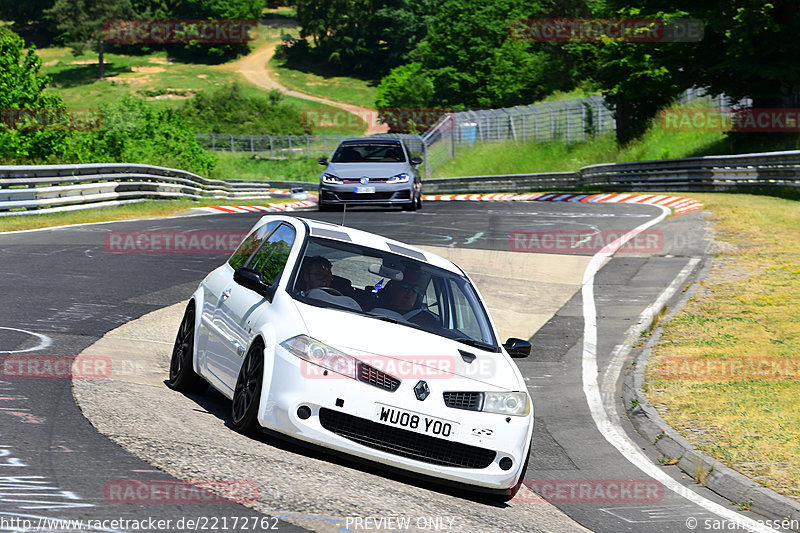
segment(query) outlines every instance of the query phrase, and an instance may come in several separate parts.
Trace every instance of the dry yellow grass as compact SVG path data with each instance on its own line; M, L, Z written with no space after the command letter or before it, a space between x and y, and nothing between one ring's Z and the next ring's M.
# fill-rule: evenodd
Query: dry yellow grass
M710 272L686 306L676 317L664 324L664 333L654 350L647 369L647 396L669 423L707 454L736 469L762 484L800 501L800 336L800 203L791 200L747 195L701 194L696 196L710 212L720 249Z

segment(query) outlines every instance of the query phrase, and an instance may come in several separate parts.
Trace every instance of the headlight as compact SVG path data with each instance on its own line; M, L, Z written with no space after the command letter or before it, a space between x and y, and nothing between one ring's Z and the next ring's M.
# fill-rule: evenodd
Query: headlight
M288 339L280 345L287 350L300 358L329 370L346 376L355 379L356 375L356 359L312 338L305 335L301 335Z
M387 180L387 183L404 183L409 181L410 177L407 173L400 173L402 174L395 175L391 177Z
M516 416L527 416L530 412L530 402L528 394L524 392L486 392L484 395L484 401L482 411L486 412Z
M321 177L322 177L322 182L324 183L339 184L343 182L336 176L328 173L324 173Z

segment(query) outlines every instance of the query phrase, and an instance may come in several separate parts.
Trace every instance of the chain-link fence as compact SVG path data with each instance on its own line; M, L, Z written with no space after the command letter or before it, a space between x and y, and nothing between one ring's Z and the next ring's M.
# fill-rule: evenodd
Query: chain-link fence
M424 177L429 177L459 151L479 143L510 140L515 142L540 141L584 142L592 136L615 131L614 112L606 107L602 96L591 96L583 98L569 99L508 108L445 113L432 128L423 134L382 134L381 137L401 138L412 153L424 159ZM327 157L341 140L362 137L357 135L266 136L219 134L197 134L198 141L204 149L260 154L272 158L307 157ZM704 89L688 89L679 101L683 103L698 99L705 99L718 109L751 105L748 101L735 102L724 96L709 97Z
M613 112L606 108L600 95L585 98L564 100L498 109L458 112L445 115L423 136L426 146L426 175L429 175L447 161L453 158L459 150L483 142L511 140L515 142L560 140L567 143L584 142L592 135L615 131Z
M299 157L317 158L322 157L328 157L341 140L364 137L357 135L291 135L273 136L243 135L212 133L203 133L196 136L201 147L208 150L225 151L236 153L244 153L276 159ZM416 155L421 155L425 152L420 135L413 134L382 134L381 138L400 138L404 140L410 151Z

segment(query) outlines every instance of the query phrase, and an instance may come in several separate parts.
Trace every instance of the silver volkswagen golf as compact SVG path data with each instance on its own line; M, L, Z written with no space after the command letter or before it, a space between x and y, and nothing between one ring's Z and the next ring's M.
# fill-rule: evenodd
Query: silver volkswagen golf
M327 211L343 205L355 205L400 206L405 210L413 211L422 207L421 182L418 168L423 159L412 157L404 143L396 139L369 139L344 140L337 147L329 161L325 158L320 158L319 163L327 167L320 177L319 200L319 211Z

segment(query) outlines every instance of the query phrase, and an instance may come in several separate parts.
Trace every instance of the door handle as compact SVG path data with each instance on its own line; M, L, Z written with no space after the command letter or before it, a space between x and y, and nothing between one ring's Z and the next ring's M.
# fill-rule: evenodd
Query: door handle
M232 289L228 288L221 294L221 301L225 301L230 295L231 294L231 290Z

